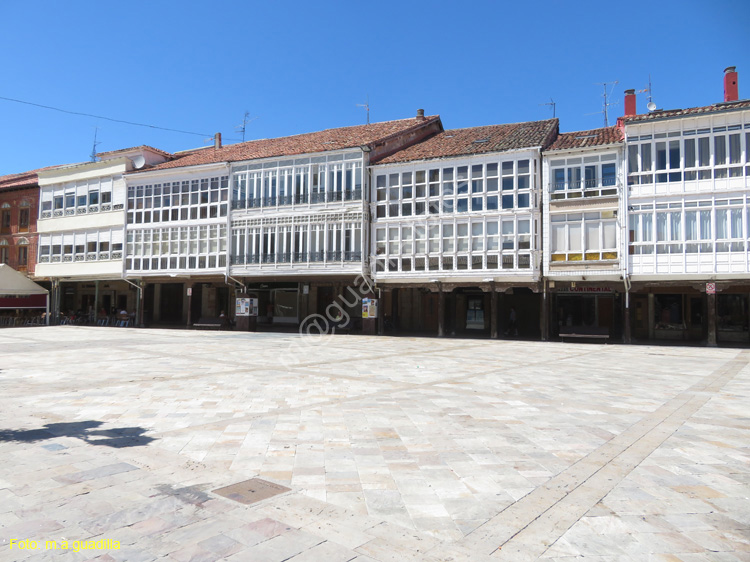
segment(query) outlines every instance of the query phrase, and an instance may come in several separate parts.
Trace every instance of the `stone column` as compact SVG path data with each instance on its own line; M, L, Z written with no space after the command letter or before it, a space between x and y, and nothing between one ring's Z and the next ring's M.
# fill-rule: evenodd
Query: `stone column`
M161 296L162 284L157 282L154 286L154 294L152 315L153 321L157 322L161 320Z
M632 343L631 319L630 316L630 297L629 292L627 289L624 296L624 330L623 337L624 343L628 344Z
M490 337L495 340L498 336L498 325L497 294L494 280L490 284Z
M648 324L648 334L649 340L654 340L654 325L655 303L655 298L653 293L649 292L648 295L648 303L647 312L648 316L647 320Z
M438 337L444 337L444 330L445 308L445 295L442 289L442 283L438 282L437 284L438 290Z
M187 298L187 318L186 325L189 329L192 324L192 299L193 283L186 283L186 292L188 293Z
M144 305L146 282L139 280L138 285L138 289L137 293L138 303L136 317L136 325L141 328L145 328L144 319Z
M98 316L100 307L99 300L99 280L95 281L95 295L94 308L93 306L94 312L94 322L96 323Z
M707 345L711 347L717 347L717 337L716 333L717 329L716 306L716 293L707 293L707 313L708 323Z

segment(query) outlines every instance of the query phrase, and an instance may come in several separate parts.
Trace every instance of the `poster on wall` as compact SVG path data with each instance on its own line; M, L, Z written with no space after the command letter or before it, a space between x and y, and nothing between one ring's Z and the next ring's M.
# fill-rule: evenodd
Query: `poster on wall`
M378 299L362 298L362 319L368 319L377 318Z
M258 313L259 299L255 298L248 298L250 299L245 299L249 301L248 306L249 316L257 317Z
M235 317L244 317L249 316L249 304L250 298L236 298L236 306Z

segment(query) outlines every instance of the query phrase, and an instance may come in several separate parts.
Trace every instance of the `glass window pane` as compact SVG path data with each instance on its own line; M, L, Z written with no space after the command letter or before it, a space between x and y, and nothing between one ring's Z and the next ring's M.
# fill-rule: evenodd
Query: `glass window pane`
M657 213L657 241L667 241L668 213Z
M586 251L595 250L600 250L599 233L599 222L591 222L589 221L585 223L586 243Z
M628 172L629 174L638 172L638 145L632 145L628 147Z
M700 211L700 239L704 240L708 240L712 237L711 228L711 215L710 211Z
M697 240L697 211L685 211L685 234L686 240Z
M616 184L616 166L613 162L609 164L602 164L602 186L612 186Z
M642 171L650 171L654 169L653 166L652 157L651 144L642 144L641 147L641 157Z
M671 233L670 239L673 241L682 241L681 228L681 212L674 212L670 213Z
M680 144L679 140L673 140L669 142L669 168L673 169L677 168L678 170L681 166L680 157Z
M698 139L698 146L699 166L710 166L710 152L709 137L703 137Z
M684 146L685 168L691 168L695 166L696 162L695 143L695 139L685 139Z
M566 252L565 235L565 224L561 225L553 225L551 235L551 250L553 253L558 252Z
M612 249L616 248L616 222L607 222L602 224L604 230L603 235L604 239L603 244L603 249Z
M580 223L573 223L569 225L569 251L574 252L581 252L582 239L582 228Z
M716 235L717 239L724 239L728 238L727 219L727 209L717 209L716 212Z
M653 240L653 214L649 213L641 216L642 238L643 242L649 242Z
M657 142L656 145L656 169L661 170L666 169L667 165L667 150L665 142Z
M729 164L736 164L741 163L741 153L740 134L733 134L729 136Z
M742 209L731 209L731 237L736 239L737 238L743 238L742 229Z
M726 138L723 136L718 136L714 138L715 151L714 156L715 157L714 161L715 165L721 165L726 164Z

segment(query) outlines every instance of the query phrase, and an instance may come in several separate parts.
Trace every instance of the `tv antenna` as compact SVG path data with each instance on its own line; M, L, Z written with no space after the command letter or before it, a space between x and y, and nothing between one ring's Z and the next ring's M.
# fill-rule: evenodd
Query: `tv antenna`
M550 102L539 104L541 106L551 106L552 108L553 114L553 118L557 117L556 116L556 104L552 98L550 98Z
M603 103L604 125L606 127L608 127L608 110L610 106L616 105L616 102L611 102L610 99L612 95L614 88L620 81L610 81L612 82L596 83L603 86L603 96L604 100ZM612 87L608 92L607 88L610 84Z
M97 146L102 143L97 141L98 126L96 126L95 129L94 139L93 142L92 151L90 155L90 158L92 162L96 162L97 160Z
M652 86L651 77L649 73L648 87L637 91L636 93L647 93L647 100L648 98L647 109L651 112L656 109L656 105L652 99Z
M242 134L242 142L246 141L245 140L245 136L246 130L247 125L259 117L254 117L249 119L249 112L245 111L243 118L242 124L234 128Z
M362 107L366 109L367 117L367 123L369 126L370 122L370 109L369 100L369 96L368 94L366 104L356 104L357 107Z

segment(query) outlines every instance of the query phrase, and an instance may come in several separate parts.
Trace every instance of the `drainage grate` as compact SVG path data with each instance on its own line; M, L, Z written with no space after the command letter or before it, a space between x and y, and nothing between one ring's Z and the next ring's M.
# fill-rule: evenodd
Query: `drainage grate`
M214 490L213 493L247 505L255 503L286 492L291 489L280 485L257 478L244 481Z

